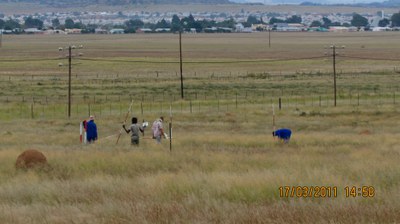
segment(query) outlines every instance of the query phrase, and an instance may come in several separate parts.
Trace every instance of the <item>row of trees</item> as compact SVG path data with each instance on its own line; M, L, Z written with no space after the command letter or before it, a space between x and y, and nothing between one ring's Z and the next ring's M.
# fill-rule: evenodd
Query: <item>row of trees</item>
M132 19L125 21L125 23L121 25L104 25L100 26L96 24L84 24L81 22L76 22L70 18L67 18L62 25L58 18L52 20L52 25L51 29L70 29L74 28L81 29L83 33L94 33L96 28L102 28L106 29L119 28L124 29L125 33L133 33L140 28L149 28L153 30L159 28L169 29L173 32L176 32L180 30L185 31L189 31L190 29L194 29L198 32L204 31L205 28L218 27L234 28L236 23L234 19L230 18L221 22L217 22L213 20L195 20L192 15L180 19L177 15L173 15L171 22L169 22L164 19L156 23L145 23L139 19ZM315 27L321 27L328 28L331 26L345 26L368 27L368 19L356 13L355 13L350 23L345 23L333 22L326 17L322 18L322 21L313 21L310 26ZM44 29L43 22L42 20L30 17L26 17L24 23L25 24L20 24L16 21L11 19L5 21L0 18L0 29L13 30L17 28L33 28ZM277 23L301 23L302 21L301 17L296 15L290 17L285 20L279 19L273 16L268 23L263 21L262 18L258 19L257 17L250 15L247 19L247 21L243 23L244 27L249 27L253 24L269 24L271 25ZM400 26L400 13L394 13L390 20L385 18L379 21L379 26L383 27L387 26L391 23L392 26Z

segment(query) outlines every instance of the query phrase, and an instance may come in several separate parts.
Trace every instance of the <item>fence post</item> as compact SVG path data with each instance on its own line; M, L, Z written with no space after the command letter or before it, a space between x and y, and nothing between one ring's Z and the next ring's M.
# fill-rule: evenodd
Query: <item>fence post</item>
M32 103L31 106L31 118L34 119L34 103Z
M279 97L279 110L281 110L281 106L282 100L281 102L281 97Z
M235 99L236 110L238 107L238 93L236 91L236 101Z
M396 95L394 91L393 96L393 104L396 104Z

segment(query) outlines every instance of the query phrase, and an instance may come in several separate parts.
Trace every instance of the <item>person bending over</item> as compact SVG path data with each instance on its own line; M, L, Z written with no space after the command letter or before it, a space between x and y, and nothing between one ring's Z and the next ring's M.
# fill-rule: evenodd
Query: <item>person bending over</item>
M288 143L290 139L292 132L290 129L282 128L284 129L279 129L272 132L272 134L275 138L275 136L282 141L286 143Z

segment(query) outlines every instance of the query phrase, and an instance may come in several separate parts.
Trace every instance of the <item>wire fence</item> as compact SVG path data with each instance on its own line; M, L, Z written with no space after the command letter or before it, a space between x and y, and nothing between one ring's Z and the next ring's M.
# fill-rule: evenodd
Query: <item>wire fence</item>
M303 110L312 108L333 107L333 97L329 95L288 96L276 97L241 93L234 96L230 95L212 95L204 94L195 96L195 94L190 95L187 100L174 100L166 96L165 98L153 95L148 95L142 98L138 97L134 98L128 96L116 97L96 97L80 100L73 98L73 102L71 108L71 117L78 117L87 116L94 114L99 117L106 116L119 116L126 112L127 104L133 100L133 110L135 114L142 116L148 114L168 114L171 107L175 114L189 114L231 112L249 112L264 111L273 104L281 110ZM57 101L48 98L39 98L33 99L22 97L20 102L2 102L2 106L0 110L0 114L3 119L29 118L33 119L54 118L65 118L67 115L67 102ZM337 103L339 107L350 106L366 106L373 105L377 106L390 105L398 105L399 92L387 93L362 93L356 92L348 94L339 94Z
M309 71L301 70L287 73L266 71L256 72L225 71L221 72L185 72L185 100L181 100L177 81L179 76L178 72L164 71L151 71L136 73L120 73L86 72L73 74L72 116L79 116L83 114L114 115L121 114L124 109L126 102L134 101L141 114L148 113L163 113L166 108L173 107L178 113L194 113L230 111L240 108L260 109L275 102L280 108L333 106L332 73L320 70ZM67 113L67 94L68 76L61 72L53 74L40 74L16 73L0 75L0 85L8 90L0 92L0 101L3 105L0 111L1 116L8 119L17 118L64 117ZM353 106L368 105L396 105L400 86L399 69L395 66L382 71L352 71L338 70L337 75L339 84L338 93L338 105L349 105ZM330 56L315 57L247 60L194 61L185 61L184 64L197 64L264 63L283 62L293 60L320 60ZM107 62L120 64L129 63L179 63L179 61L147 60L129 60L98 58L76 58L77 61L100 62ZM0 59L0 63L19 63L60 60L49 58L40 59ZM379 58L343 56L340 57L358 60L385 60L400 61L392 58ZM157 87L148 89L146 83Z

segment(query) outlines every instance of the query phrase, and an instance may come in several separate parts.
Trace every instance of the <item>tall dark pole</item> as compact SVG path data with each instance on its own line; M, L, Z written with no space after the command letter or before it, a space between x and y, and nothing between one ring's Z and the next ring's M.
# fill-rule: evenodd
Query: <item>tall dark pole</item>
M337 94L336 83L336 46L334 45L332 46L333 52L333 67L334 89L334 105L336 108L336 103L337 97L336 99Z
M269 49L271 46L271 28L268 28L269 36Z
M3 31L0 31L0 49L2 47L2 43Z
M182 31L180 29L179 32L179 41L180 57L180 70L181 86L181 98L184 99L183 83L182 65L182 50L181 35Z
M69 72L68 87L68 116L70 119L71 113L71 67L72 55L71 53L72 49L70 45L69 47L69 54L68 58L69 66L68 64L69 68Z
M171 153L172 150L172 102L170 105L170 114L169 129L169 147Z

